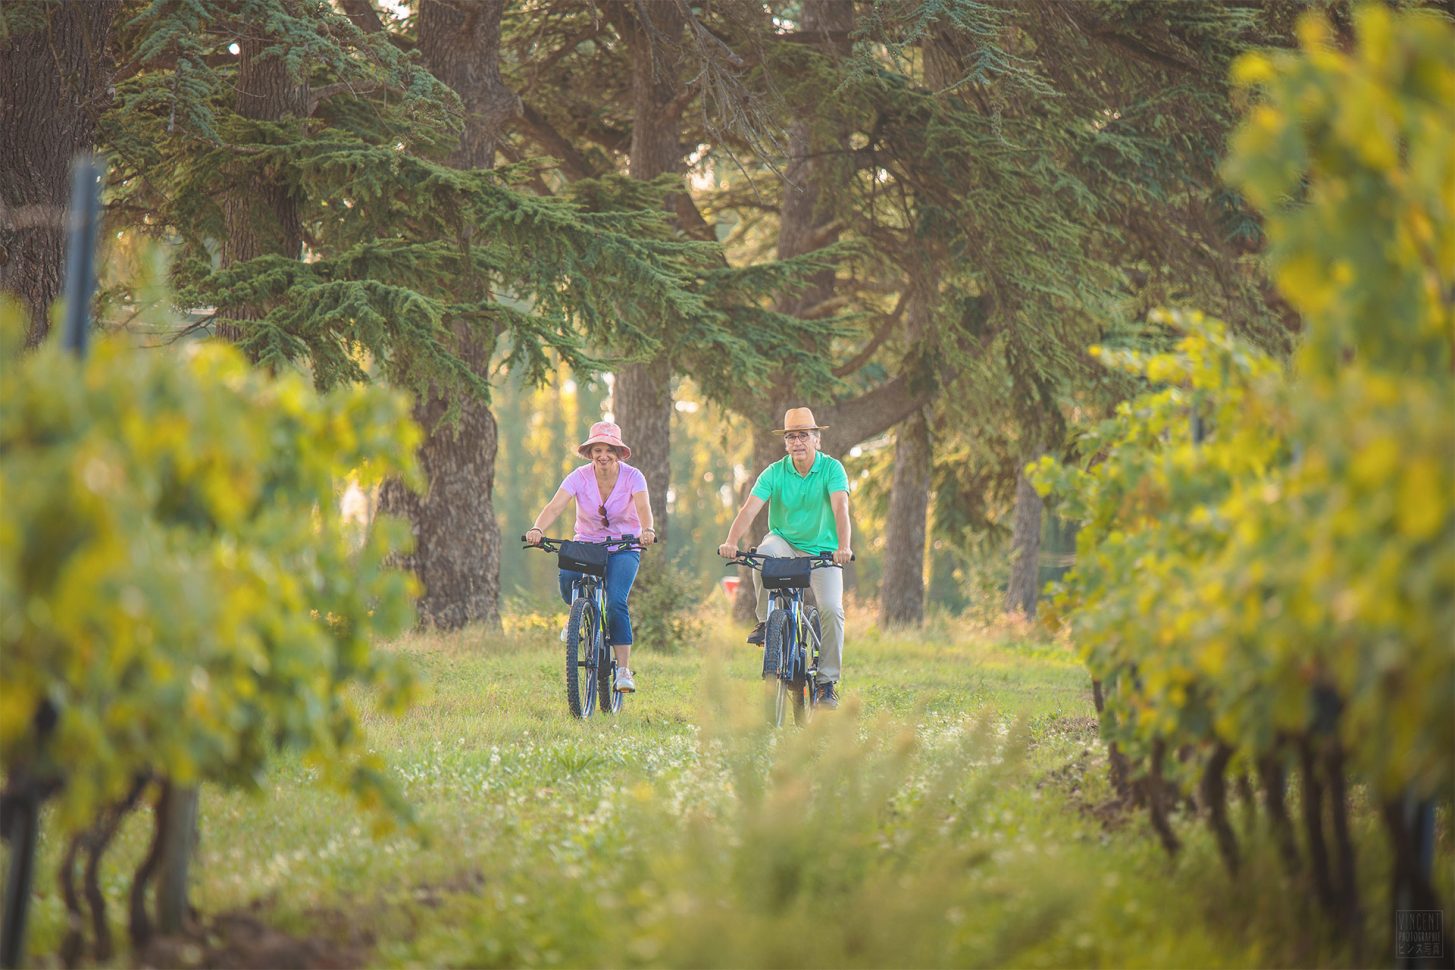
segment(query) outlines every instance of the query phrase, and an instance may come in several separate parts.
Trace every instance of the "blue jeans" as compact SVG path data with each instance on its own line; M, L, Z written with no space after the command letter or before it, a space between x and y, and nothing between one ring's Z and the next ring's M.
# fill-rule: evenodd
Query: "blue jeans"
M628 602L628 598L640 565L640 552L635 550L622 550L609 553L605 579L605 587L607 610L607 625L611 643L616 646L627 646L634 643ZM569 605L572 600L572 583L582 578L584 574L576 571L561 569L559 573L559 581L562 598Z

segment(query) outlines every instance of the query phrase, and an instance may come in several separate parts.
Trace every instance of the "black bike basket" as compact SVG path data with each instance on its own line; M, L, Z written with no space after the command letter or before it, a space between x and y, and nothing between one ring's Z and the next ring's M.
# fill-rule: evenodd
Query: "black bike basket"
M806 558L768 558L763 561L761 573L763 586L769 589L806 588L810 586L810 579L812 568L812 561Z
M567 541L560 544L558 556L559 568L597 576L604 576L608 558L607 546L592 543L573 541Z

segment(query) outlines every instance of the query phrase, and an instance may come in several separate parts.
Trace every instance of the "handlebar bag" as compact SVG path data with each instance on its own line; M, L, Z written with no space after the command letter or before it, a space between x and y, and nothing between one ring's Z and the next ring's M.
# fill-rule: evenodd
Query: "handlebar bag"
M774 557L763 560L762 581L766 589L809 588L812 563L810 559L798 557Z
M604 576L608 558L607 546L587 542L567 541L560 544L558 555L558 563L561 569L575 571L596 576Z

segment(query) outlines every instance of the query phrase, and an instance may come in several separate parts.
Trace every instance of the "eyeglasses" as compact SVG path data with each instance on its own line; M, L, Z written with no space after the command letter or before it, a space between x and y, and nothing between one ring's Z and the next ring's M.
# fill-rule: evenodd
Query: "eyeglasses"
M811 438L811 432L791 432L784 435L784 442L802 441Z
M603 503L599 508L599 513L603 519L604 527L609 529L610 523L607 510Z

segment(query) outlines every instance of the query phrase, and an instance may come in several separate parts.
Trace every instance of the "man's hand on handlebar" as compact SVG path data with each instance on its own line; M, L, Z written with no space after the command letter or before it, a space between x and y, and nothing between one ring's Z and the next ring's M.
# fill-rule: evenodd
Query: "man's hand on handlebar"
M738 553L736 544L724 543L718 547L717 554L721 557L727 559L733 559L737 557Z
M843 566L853 560L854 556L852 550L847 548L840 548L832 553L833 560L836 565Z

